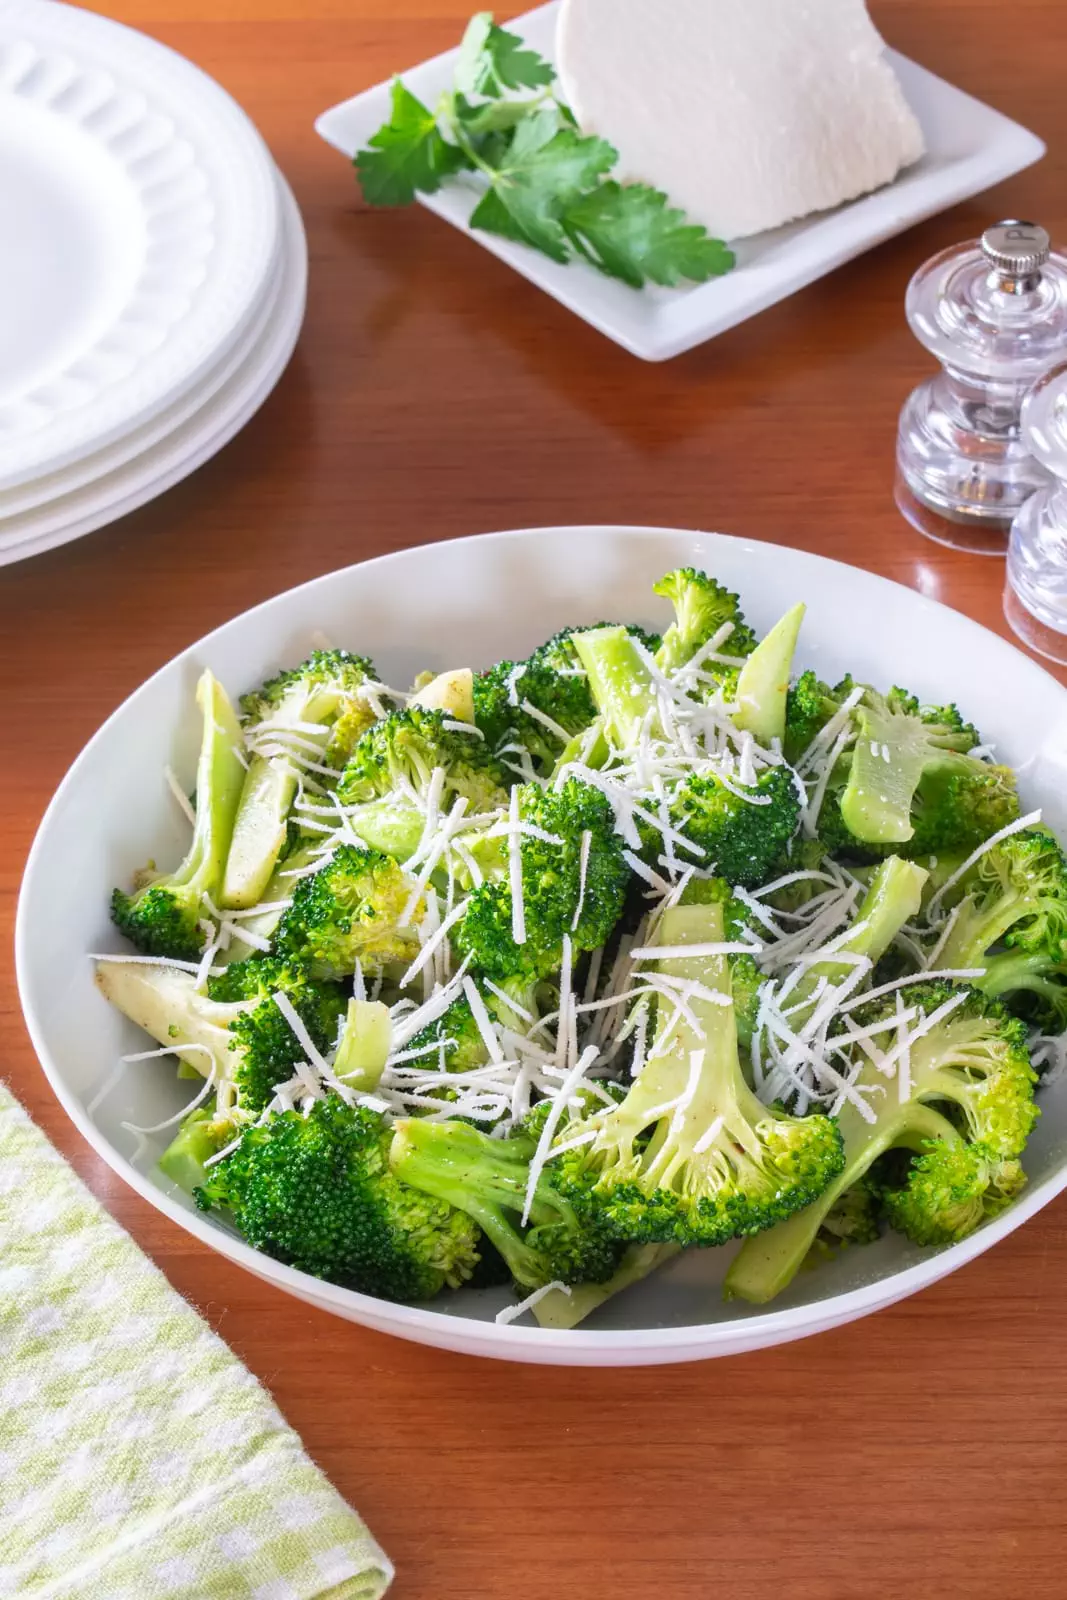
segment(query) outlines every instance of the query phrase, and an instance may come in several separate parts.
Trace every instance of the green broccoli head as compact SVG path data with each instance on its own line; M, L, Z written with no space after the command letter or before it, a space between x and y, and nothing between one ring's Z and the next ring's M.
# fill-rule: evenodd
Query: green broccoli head
M729 968L725 957L698 954L669 954L658 963L661 980L699 985L686 1001L692 1017L683 1017L666 998L658 999L656 1037L643 1070L620 1105L583 1118L588 1140L554 1156L555 1184L581 1215L594 1218L623 1240L707 1246L761 1231L807 1205L828 1187L845 1162L835 1122L821 1114L799 1119L762 1104L751 1091L741 1070ZM665 911L656 936L666 949L722 942L727 928L721 904L690 904ZM558 1143L565 1148L575 1137L573 1125L562 1128Z
M853 679L847 675L835 688L828 685L811 669L801 675L789 690L787 698L786 727L783 748L787 760L794 764L807 751L816 737L837 713L855 686Z
M378 851L342 844L319 872L298 880L291 904L283 914L274 936L273 954L304 964L314 977L339 979L352 975L358 961L366 975L377 976L393 963L409 964L420 948L416 928L423 908L417 902L406 925L400 924L416 886L393 858Z
M630 876L621 841L614 831L614 814L604 794L574 777L549 790L532 783L519 789L519 821L549 838L522 835L521 863L526 942L517 944L513 935L513 907L506 848L501 846L486 882L473 891L454 940L462 956L469 956L475 968L500 984L513 979L528 987L560 968L564 936L570 937L574 953L593 950L606 942L622 912Z
M877 1186L880 1202L889 1225L919 1246L949 1245L963 1239L987 1220L1007 1208L1026 1184L1025 1174L1018 1159L1001 1159L983 1145L931 1140L922 1153L912 1157L900 1181Z
M243 1236L254 1248L311 1275L394 1301L415 1301L433 1298L444 1286L458 1287L472 1275L478 1261L478 1227L464 1212L403 1182L390 1170L389 1151L394 1132L378 1112L349 1106L337 1095L315 1103L306 1116L296 1112L276 1113L245 1131L237 1148L213 1168L209 1183L196 1192L200 1206L228 1208Z
M292 961L269 956L258 956L233 964L207 981L208 999L225 1005L257 1001L235 1017L228 1029L235 1042L233 1076L242 1109L257 1113L269 1105L275 1086L291 1075L293 1064L305 1053L273 997L280 992L290 1001L320 1053L327 1054L335 1044L346 1004L341 986L312 978L307 970Z
M504 1258L516 1283L528 1291L555 1281L571 1284L608 1281L618 1266L623 1250L613 1237L577 1214L552 1183L552 1162L545 1167L535 1186L527 1224L521 1222L530 1180L530 1163L537 1145L524 1134L497 1140L463 1122L430 1123L421 1119L398 1122L390 1156L393 1172L405 1182L467 1213Z
M474 678L475 723L484 736L487 748L493 751L515 744L527 750L538 772L550 773L568 741L588 727L597 714L585 676L561 672L544 657L536 654L524 663L504 660Z
M411 706L378 722L362 736L340 778L337 793L344 804L358 805L393 796L422 800L427 794L436 768L445 772L442 806L448 807L458 796L466 797L471 814L496 810L507 803L507 787L504 772L476 730L462 731L440 711Z
M671 805L670 822L703 851L701 866L710 867L735 886L752 888L770 880L778 859L797 830L800 812L800 797L789 768L783 766L765 768L754 785L743 789L737 783L729 787L713 772L691 776L682 785ZM662 851L661 836L647 825L646 853Z
M941 966L961 970L985 968L985 975L975 983L989 993L1009 995L1014 988L1045 988L1045 1001L1052 1000L1054 1013L1059 1010L1054 991L1044 986L1058 981L1060 965L1067 961L1067 859L1055 838L1045 828L1031 828L1012 834L987 850L945 897L953 908L953 922L938 959Z
M241 706L246 725L254 726L265 722L319 724L328 730L323 747L323 761L334 768L343 768L359 738L375 720L375 713L364 692L368 681L374 683L378 676L371 659L337 649L319 649L298 667L277 674L256 690L241 697Z
M756 647L756 636L744 619L738 597L701 571L688 567L675 570L663 576L654 586L654 592L670 601L675 609L675 619L664 635L656 659L661 670L668 673L678 670L728 622L733 628L722 647L723 653L739 657L748 656Z

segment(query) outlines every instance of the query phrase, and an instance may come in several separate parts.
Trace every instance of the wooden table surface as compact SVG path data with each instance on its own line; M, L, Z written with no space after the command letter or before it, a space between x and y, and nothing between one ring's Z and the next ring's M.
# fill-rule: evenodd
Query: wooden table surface
M333 568L400 547L513 525L623 521L714 528L811 549L868 567L958 607L1001 633L1001 564L926 544L899 519L891 495L895 424L901 401L930 365L903 323L903 289L921 260L1005 214L1035 217L1067 241L1067 5L1051 0L882 0L873 10L891 44L1042 134L1052 151L1039 167L895 240L706 347L664 366L643 366L427 213L367 213L344 163L311 130L319 110L454 42L467 12L460 0L111 0L112 12L192 57L234 93L260 125L301 204L310 237L311 277L307 323L292 366L261 413L219 457L152 507L49 555L0 571L0 906L6 951L24 857L52 788L100 721L153 670L201 634L270 594ZM1067 1197L948 1281L879 1316L789 1348L679 1368L587 1371L480 1363L372 1334L293 1302L201 1247L129 1192L72 1130L51 1094L26 1039L8 957L0 982L0 1070L96 1193L269 1387L313 1454L386 1544L398 1565L397 1600L701 1600L721 1584L733 1600L1016 1600L1067 1595L1060 1497L1067 1456L1067 1384L1060 1345L1067 1311Z

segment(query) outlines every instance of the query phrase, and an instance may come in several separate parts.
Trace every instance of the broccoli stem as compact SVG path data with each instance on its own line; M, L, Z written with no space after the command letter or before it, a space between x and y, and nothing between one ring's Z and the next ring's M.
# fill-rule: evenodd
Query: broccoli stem
M160 1171L189 1195L209 1181L209 1172L204 1163L224 1146L213 1111L199 1108L182 1123L178 1133L161 1156L158 1163Z
M854 957L865 957L875 964L886 953L902 927L919 913L928 873L916 864L891 855L875 871L855 917L853 932L834 953L812 966L796 987L790 1002L793 1026L801 1025L810 1015L816 989L822 979L838 985L855 966Z
M737 694L738 710L732 718L739 730L750 732L763 746L769 746L774 739L784 740L787 700L793 659L807 606L800 602L780 619L746 660L738 679Z
M652 676L636 645L633 637L624 626L595 629L574 635L572 643L587 673L590 691L599 713L605 734L620 748L626 749L637 741L648 712L656 706Z
M680 1253L681 1246L673 1243L632 1245L628 1247L615 1274L604 1284L588 1283L573 1286L568 1293L554 1288L533 1307L533 1314L540 1327L568 1330L578 1326L610 1299L649 1276L660 1267Z
M231 1040L229 1025L246 1009L240 1004L214 1002L197 992L195 976L183 970L131 962L100 962L94 979L103 996L162 1045L168 1046L201 1077L207 1077L214 1066L219 1081L229 1076Z
M954 750L952 740L959 740L964 751L968 745L968 735L936 730L911 713L895 711L869 690L856 715L858 732L851 758L849 779L840 801L841 818L853 836L863 843L880 844L904 843L915 836L912 813L916 792L925 774L936 769L973 772L975 761Z
M349 1002L340 1044L333 1064L336 1076L350 1086L364 1092L372 1092L380 1081L390 1051L392 1023L389 1008L382 1003L352 998Z
M221 906L227 909L247 909L253 907L263 898L286 839L287 821L297 790L297 775L286 762L253 755L244 781L222 883Z
M263 905L278 906L291 899L300 878L292 875L311 865L323 848L321 840L316 838L298 846L278 864L265 887L261 900ZM284 912L283 908L260 912L255 916L241 919L236 925L237 931L228 950L219 954L224 963L243 960L260 946L240 940L240 931L247 931L254 940L271 940Z
M416 1118L397 1122L390 1152L390 1168L400 1180L461 1210L473 1219L500 1253L516 1282L532 1289L546 1282L546 1265L539 1253L528 1246L515 1225L524 1205L533 1145L528 1139L491 1140L460 1123L432 1123ZM563 1220L564 1205L543 1180L538 1184L529 1220L534 1227Z
M964 1142L955 1127L936 1110L913 1101L894 1108L891 1114L870 1125L851 1102L846 1102L837 1121L846 1152L845 1168L816 1201L771 1229L747 1239L727 1272L724 1288L725 1296L761 1305L773 1299L789 1285L805 1261L829 1212L845 1192L861 1179L878 1157L897 1144L918 1150L931 1138L958 1144ZM866 1071L862 1081L871 1081Z
M425 826L425 817L412 806L407 806L387 800L370 802L353 810L347 817L353 833L366 845L393 857L400 862L408 861L418 848Z

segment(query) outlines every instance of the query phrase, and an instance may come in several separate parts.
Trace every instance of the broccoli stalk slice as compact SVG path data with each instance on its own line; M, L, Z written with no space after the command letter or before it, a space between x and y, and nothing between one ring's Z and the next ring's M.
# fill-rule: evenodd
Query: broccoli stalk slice
M279 759L252 756L244 781L222 883L220 906L226 909L250 909L263 898L286 840L288 819L297 790L297 775L289 764Z
M100 962L95 979L98 988L108 1001L162 1045L173 1048L178 1058L206 1079L214 1069L217 1083L231 1079L235 1062L230 1029L235 1020L251 1008L253 1002L224 1003L212 1000L197 989L195 974L179 969L131 962Z
M452 719L472 724L476 721L473 690L474 676L470 668L460 668L441 673L418 686L410 703L428 710L439 710Z
M750 732L763 746L769 746L774 739L783 740L786 726L786 711L792 664L807 606L800 602L779 620L747 659L739 674L737 689L738 709L732 719L739 730Z
M537 1302L531 1311L540 1327L568 1330L578 1326L609 1300L648 1277L680 1252L681 1246L673 1243L631 1245L624 1252L619 1267L606 1283L576 1285L568 1290L552 1289Z
M271 940L284 913L285 903L293 897L296 886L302 880L296 876L322 856L323 845L320 839L316 838L299 845L279 862L266 885L259 905L273 907L237 921L229 950L220 953L220 959L225 963L244 960L251 951L262 947L262 942ZM248 942L241 939L242 931L250 935Z
M161 1156L158 1163L159 1170L190 1196L209 1181L209 1169L204 1164L233 1138L233 1125L217 1120L213 1110L198 1108L182 1123L176 1136Z
M197 686L196 700L204 721L196 783L196 815L193 838L186 858L173 874L157 876L132 896L116 889L112 902L112 917L118 927L140 950L174 959L196 959L205 941L199 926L201 903L206 895L217 902L245 775L240 754L243 742L240 726L226 693L210 671L204 671Z
M392 1026L389 1008L382 1003L353 998L349 1001L343 1030L333 1065L335 1075L348 1085L362 1092L373 1092L380 1081L390 1051Z
M977 764L964 754L973 744L971 730L926 722L912 711L897 709L869 688L855 715L857 737L851 758L849 778L840 800L841 817L849 830L862 843L880 844L905 843L915 835L911 811L920 782L928 770L951 768L970 773Z
M598 711L604 734L620 748L628 748L637 741L649 710L656 706L652 675L631 633L623 626L596 629L573 635L574 647L587 674L589 687Z
M390 800L368 802L349 811L347 820L352 832L369 847L391 856L401 863L410 859L418 849L426 824L426 817L414 807Z
M796 986L790 1001L790 1017L794 1026L800 1026L811 1014L815 992L822 978L831 984L839 984L854 967L854 956L866 957L874 965L888 951L901 928L919 913L928 873L916 864L891 855L874 872L856 915L851 935L839 945L838 950L812 966Z
M468 1214L499 1251L517 1284L532 1290L559 1278L580 1280L588 1272L610 1276L617 1253L602 1248L586 1233L568 1202L554 1190L544 1173L536 1184L525 1234L519 1221L526 1201L530 1163L535 1147L527 1138L494 1139L466 1124L408 1119L397 1122L389 1159L392 1172L403 1182Z
M758 1303L767 1302L787 1286L805 1258L830 1208L847 1189L864 1177L876 1159L894 1147L925 1153L922 1159L962 1161L951 1153L964 1145L972 1151L973 1213L981 1221L984 1187L995 1186L997 1172L1022 1151L1037 1114L1033 1101L1034 1073L1029 1061L1024 1028L973 991L967 1001L910 1045L910 1096L901 1104L896 1085L888 1083L865 1057L854 1087L876 1114L870 1123L849 1099L837 1119L845 1150L845 1167L835 1181L809 1209L758 1239L747 1242L727 1273L725 1293ZM913 989L908 999L919 1003L927 1015L954 992L950 985L930 985L924 996ZM952 1109L963 1126L963 1133L936 1105ZM916 1223L907 1230L911 1238L922 1232Z

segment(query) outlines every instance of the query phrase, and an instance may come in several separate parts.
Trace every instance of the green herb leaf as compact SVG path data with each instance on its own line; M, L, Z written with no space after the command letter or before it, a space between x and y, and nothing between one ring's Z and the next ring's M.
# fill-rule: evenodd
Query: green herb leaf
M667 195L641 184L622 185L612 180L600 184L568 205L561 223L575 247L602 271L640 289L648 280L671 287L683 280L701 283L731 270L736 259L722 241L712 238L702 226L689 222L683 212L670 206Z
M439 189L443 181L472 163L461 150L444 139L438 127L435 115L406 88L399 78L393 82L391 120L370 138L369 147L357 153L354 163L365 198L369 204L379 206L402 206L412 203L417 192L432 193Z
M618 154L607 142L596 138L582 138L568 128L560 128L556 112L536 112L517 126L509 148L491 182L491 188L472 214L469 225L534 246L561 263L570 259L567 238L560 220L567 208L614 164Z
M554 69L517 36L495 25L491 13L483 12L473 17L464 35L455 73L456 88L463 95L478 94L496 99L509 91L545 88L555 80Z

